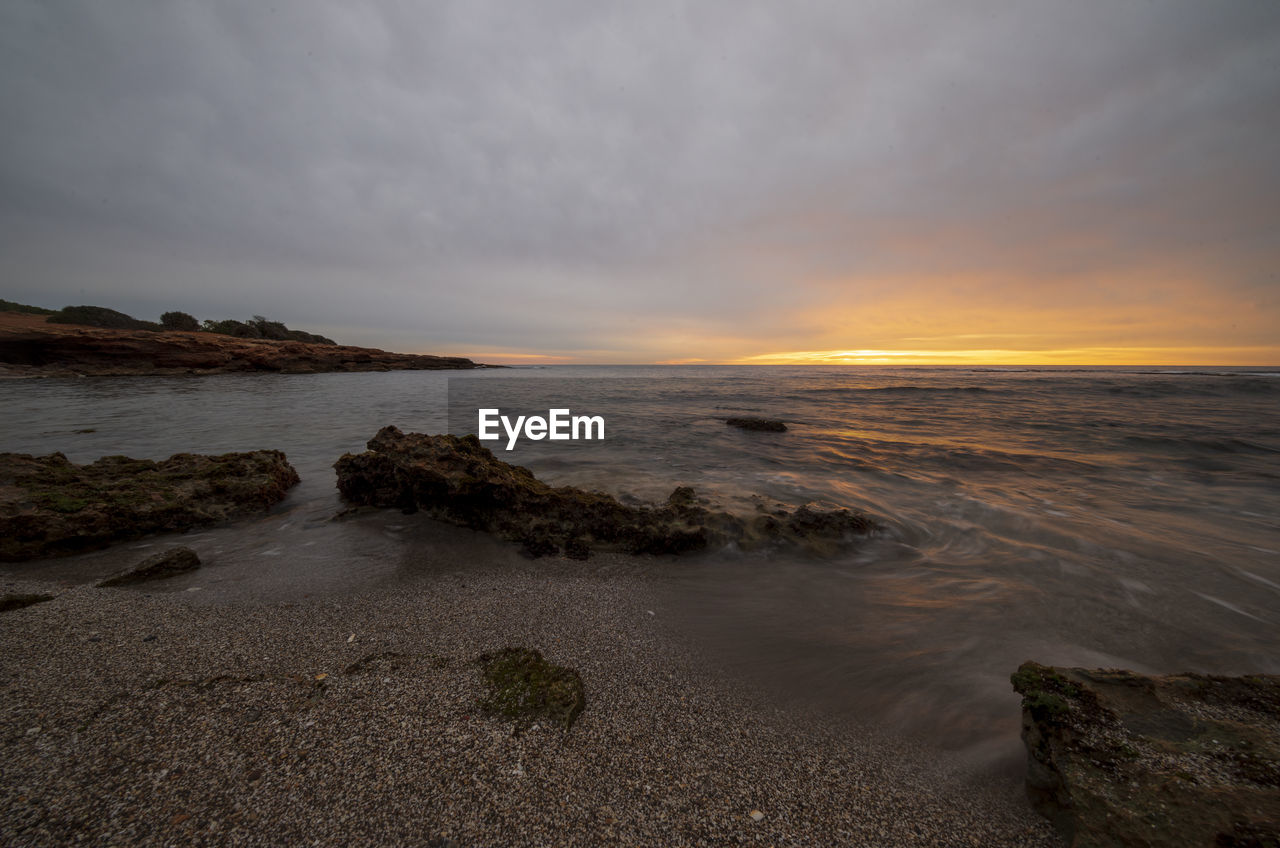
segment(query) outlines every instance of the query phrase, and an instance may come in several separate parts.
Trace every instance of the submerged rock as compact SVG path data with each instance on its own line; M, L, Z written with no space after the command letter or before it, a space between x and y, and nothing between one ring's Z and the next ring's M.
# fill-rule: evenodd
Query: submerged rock
M538 651L526 648L508 648L478 657L489 691L481 704L486 710L520 722L528 722L539 718L548 719L569 728L586 705L581 677L576 670L547 662Z
M1013 689L1023 696L1023 738L1028 754L1027 792L1032 803L1075 846L1280 846L1280 676L1219 677L1190 674L1148 677L1126 671L1046 667L1028 661L1012 676Z
M54 596L49 594L6 593L0 597L0 613L23 608L36 604L53 600Z
M569 557L585 559L591 550L606 549L641 554L678 554L733 542L748 547L771 541L790 541L825 553L876 527L869 518L846 510L823 511L807 507L744 518L705 508L690 487L678 487L664 505L626 506L608 494L567 487L552 487L537 479L528 469L500 461L473 436L406 434L394 427L385 427L369 442L367 453L343 455L335 465L340 493L350 503L424 512L433 518L493 533L522 544L525 552L533 557L565 552Z
M751 431L774 432L786 432L788 428L783 420L752 417L732 417L726 419L726 425Z
M98 588L121 586L167 578L199 568L201 563L197 554L189 548L180 546L156 554L146 559L133 568L97 583Z
M72 464L61 452L42 457L10 453L0 454L0 561L15 561L77 553L152 533L180 531L262 511L279 502L300 479L281 451L265 450L244 453L230 453L218 456L178 454L159 462L117 456L105 457L85 466Z

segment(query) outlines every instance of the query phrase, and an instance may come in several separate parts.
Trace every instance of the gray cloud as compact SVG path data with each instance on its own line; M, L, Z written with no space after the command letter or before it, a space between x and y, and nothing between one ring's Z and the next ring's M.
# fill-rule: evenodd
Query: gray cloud
M600 358L676 356L700 337L786 344L814 329L793 307L820 304L843 285L876 297L876 281L972 272L1004 278L975 296L1006 299L1011 277L1045 288L1176 260L1276 309L1274 222L1280 219L1280 167L1271 149L1280 133L1280 8L1268 3L696 3L380 4L375 10L344 3L10 3L0 18L0 269L8 297L50 304L89 301L149 314L180 307L207 317L262 312L355 341L418 348L589 352Z

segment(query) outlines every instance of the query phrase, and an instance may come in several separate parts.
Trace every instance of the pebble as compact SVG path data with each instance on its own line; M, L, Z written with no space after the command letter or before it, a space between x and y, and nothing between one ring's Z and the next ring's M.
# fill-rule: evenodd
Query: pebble
M542 846L719 845L743 843L743 808L755 824L766 818L752 803L767 786L768 841L781 845L859 845L928 846L978 843L991 848L1055 848L1053 831L1028 807L1018 777L959 780L957 759L798 708L772 703L699 650L668 615L658 627L646 613L662 604L661 587L644 575L595 572L582 563L568 570L551 559L504 570L471 561L352 596L300 598L291 603L196 604L180 594L61 587L49 613L0 616L0 676L5 682L0 738L5 740L5 784L24 791L0 792L0 844L208 845L385 844ZM475 657L511 644L539 648L550 661L577 669L583 678L587 707L570 730L532 726L524 731L477 708L484 689ZM89 652L67 623L89 621L110 639ZM377 645L356 649L322 635L342 631L378 634ZM343 672L365 656L396 656L395 663L371 664L366 671Z

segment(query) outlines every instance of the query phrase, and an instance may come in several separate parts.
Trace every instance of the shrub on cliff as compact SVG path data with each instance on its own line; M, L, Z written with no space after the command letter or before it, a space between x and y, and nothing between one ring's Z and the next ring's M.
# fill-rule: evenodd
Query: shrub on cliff
M168 330L189 331L195 331L200 329L200 325L195 317L187 313L179 311L170 311L161 315L161 323L164 328Z
M273 321L261 315L256 315L247 323L256 328L261 338L273 340L287 340L289 329L282 323L277 321Z
M245 323L231 319L221 320L222 321L205 320L201 326L204 331L241 338L261 338L260 334L256 328Z
M6 300L0 299L0 311L31 314L50 315L54 314L54 310L12 302Z
M297 330L290 330L282 323L273 320L257 315L245 322L230 319L219 321L207 320L203 322L202 330L242 338L298 341L316 344L337 344L333 340L319 335Z
M291 340L316 344L337 345L336 341L321 335L298 330L289 330L286 337Z
M154 322L143 321L112 309L97 306L81 305L79 306L68 306L50 315L47 319L48 323L74 324L115 329L160 330L162 326Z

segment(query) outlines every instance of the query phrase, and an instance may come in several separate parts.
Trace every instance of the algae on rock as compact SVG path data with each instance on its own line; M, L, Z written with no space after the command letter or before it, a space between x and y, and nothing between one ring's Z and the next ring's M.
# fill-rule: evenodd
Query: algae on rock
M787 542L827 553L876 528L868 517L846 510L821 510L808 507L742 517L704 507L690 487L677 487L666 503L650 506L626 506L610 495L569 486L553 487L538 479L526 468L500 461L474 436L407 434L390 425L377 432L364 453L343 455L335 465L340 493L349 503L423 511L434 518L493 533L519 543L532 557L563 553L582 560L597 548L639 554L679 554L732 543L747 548L773 542Z
M538 651L526 648L508 648L478 657L489 691L481 704L488 711L521 722L544 719L556 722L568 729L585 707L585 698L581 678L576 670L547 662Z
M1027 661L1011 678L1015 690L1023 696L1023 740L1027 749L1027 793L1033 805L1077 848L1088 846L1179 846L1280 846L1280 676L1223 677L1189 674L1150 677L1115 669L1052 668Z
M12 453L0 453L0 561L15 561L77 553L153 533L179 531L261 511L279 502L300 479L282 452L270 450L218 455L177 454L160 462L111 455L85 465L72 464L61 452L41 457Z

